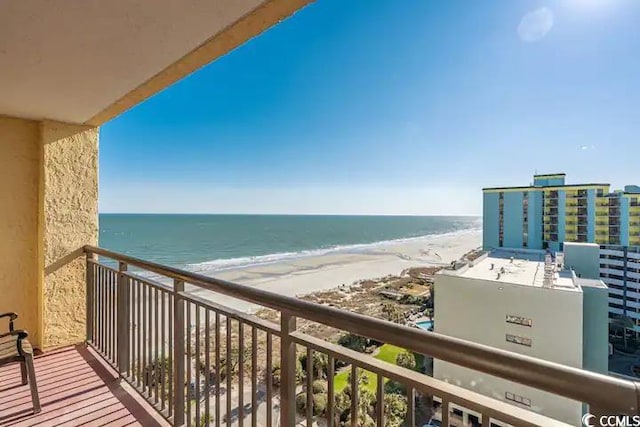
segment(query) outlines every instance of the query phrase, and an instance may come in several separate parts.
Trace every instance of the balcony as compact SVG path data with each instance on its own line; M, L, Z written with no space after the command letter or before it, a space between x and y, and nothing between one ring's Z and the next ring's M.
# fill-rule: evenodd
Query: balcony
M514 425L558 425L557 421L509 404L316 338L295 328L302 322L312 322L398 346L418 354L423 354L583 402L602 413L635 413L638 397L634 383L528 357L310 302L231 283L137 259L98 248L87 247L87 342L92 349L117 370L128 385L143 397L173 426L204 419L202 426L227 421L275 425L293 425L298 422L335 424L338 408L329 404L320 411L315 409L311 394L303 395L320 379L328 402L335 401L335 374L339 368L351 373L352 389L357 391L350 404L354 414L358 403L357 372L365 371L377 381L374 401L383 403L386 392L384 381L393 381L402 385L407 397L405 421L408 425L423 425L426 414L440 413L444 426L454 422L453 405L464 407L479 414L483 425L498 421ZM225 298L235 298L274 310L278 314L279 324L225 307L217 302ZM374 404L375 410L371 415L377 425L384 425L385 407ZM303 374L295 371L299 354L307 355ZM203 290L217 292L216 303L201 296ZM326 372L313 366L318 357L326 361ZM273 381L278 370L279 381Z
M361 397L383 403L388 392L385 382L398 383L407 402L403 414L405 425L423 425L431 414L438 414L444 425L461 425L452 408L463 407L478 414L483 427L497 421L517 426L568 425L540 414L375 358L323 340L298 329L303 322L326 326L432 357L588 404L595 414L635 414L640 393L636 383L573 368L341 310L156 264L94 247L87 247L86 273L87 308L86 343L36 358L36 369L44 412L31 416L28 390L19 384L19 371L14 365L0 369L0 423L77 425L99 419L102 425L243 425L293 426L299 424L337 426L343 412L356 413L359 407L358 375L364 372L375 382L373 394ZM273 310L279 322L270 321L226 307L219 302L231 297ZM356 391L347 406L321 403L336 402L336 375L340 370L349 373L351 389ZM371 417L376 426L385 426L386 404L373 403ZM306 390L321 389L323 401ZM299 363L299 355L306 356L304 365Z
M577 215L578 210L577 206L567 206L565 210L565 214L568 216L573 216Z
M158 426L169 425L145 400L128 385L119 381L118 374L99 357L95 351L82 345L68 347L36 357L34 361L42 410L39 414L33 416L29 387L21 385L20 371L16 365L6 365L0 369L0 425L85 425L100 420L100 425L119 426L141 425L148 426Z

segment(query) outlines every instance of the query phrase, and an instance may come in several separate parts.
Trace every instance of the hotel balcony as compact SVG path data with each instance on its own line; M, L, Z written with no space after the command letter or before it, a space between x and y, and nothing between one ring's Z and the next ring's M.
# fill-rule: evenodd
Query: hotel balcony
M191 2L188 8L181 2L92 2L31 2L7 0L11 13L0 14L0 60L9 73L0 73L0 203L11 208L1 210L0 312L19 312L18 327L28 330L30 343L40 351L34 362L42 410L35 415L17 363L0 366L0 425L123 425L251 425L256 426L337 425L336 373L351 374L351 394L347 409L358 413L358 372L369 371L375 405L374 424L385 426L387 383L397 384L406 398L405 425L424 425L435 412L446 426L460 424L451 410L460 406L477 413L483 427L499 422L516 426L566 426L546 416L544 407L530 409L507 403L502 395L491 397L314 337L299 325L319 325L385 343L553 394L560 401L567 398L584 403L595 414L638 414L639 384L478 344L251 287L223 281L97 248L98 232L98 143L100 126L292 15L310 0L265 0L257 2ZM273 312L270 320L229 308L228 300L239 300ZM316 386L325 395L317 399L309 392ZM349 423L356 427L359 418L354 415ZM303 366L298 354L307 355Z
M86 247L86 343L36 357L36 372L41 392L42 413L31 415L27 386L21 386L19 370L15 366L0 368L0 422L29 425L39 423L78 425L98 417L104 425L270 425L293 426L299 423L337 425L338 410L332 403L317 408L320 392L328 402L334 402L338 370L351 373L352 390L357 390L350 404L355 411L358 399L357 372L364 372L375 381L375 402L384 402L388 392L384 382L392 381L402 387L408 399L404 417L406 425L424 425L432 414L438 414L444 425L460 425L452 409L462 407L478 414L482 426L498 423L521 426L560 426L564 423L544 416L544 407L538 413L375 358L323 340L297 329L302 322L312 322L387 343L475 370L586 403L594 414L636 414L639 395L636 383L577 369L354 313L184 271L94 247ZM234 310L217 302L226 298L239 299L274 311L276 322ZM385 407L376 404L375 425L385 426ZM325 369L316 367L317 360L326 360ZM307 357L302 367L298 361L301 354ZM317 394L305 392L313 388L321 389Z

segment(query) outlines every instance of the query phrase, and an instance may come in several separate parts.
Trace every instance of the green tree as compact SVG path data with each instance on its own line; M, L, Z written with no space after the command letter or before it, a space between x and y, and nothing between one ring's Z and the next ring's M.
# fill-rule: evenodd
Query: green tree
M375 422L372 416L373 410L373 406L375 403L376 398L374 394L364 387L359 387L358 392L358 404L356 418L357 416L357 425L364 427L375 427ZM349 413L346 420L346 424L350 426L352 414L350 412L350 407L349 409Z
M328 372L328 357L326 354L318 352L313 352L312 360L313 376L314 379L326 379ZM305 376L306 378L307 370L307 352L300 354L299 359L300 363Z
M340 425L346 421L349 414L351 402L350 393L349 394L344 390L334 396L334 409L335 419L333 424Z
M356 382L359 389L369 384L369 378L366 374L366 372L362 369L356 369L357 375L356 373L357 377ZM352 372L354 371L349 371L348 378L347 376L347 381L349 389L350 391L350 387L352 379Z
M396 358L396 365L403 367L408 369L415 370L416 366L416 362L414 354L410 352L405 351L398 354Z
M407 411L407 397L397 394L389 394L384 396L384 407L383 411L385 416L385 427L402 427Z

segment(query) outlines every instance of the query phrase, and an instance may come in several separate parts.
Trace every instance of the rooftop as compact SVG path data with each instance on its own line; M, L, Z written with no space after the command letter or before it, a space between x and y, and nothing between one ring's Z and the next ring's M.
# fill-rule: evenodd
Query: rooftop
M469 264L468 268L461 269L458 276L484 280L494 281L526 286L543 287L545 272L545 252L537 251L494 250L485 257L479 259L474 263ZM573 276L570 271L553 271L552 288L566 290L579 291L579 287L575 285Z

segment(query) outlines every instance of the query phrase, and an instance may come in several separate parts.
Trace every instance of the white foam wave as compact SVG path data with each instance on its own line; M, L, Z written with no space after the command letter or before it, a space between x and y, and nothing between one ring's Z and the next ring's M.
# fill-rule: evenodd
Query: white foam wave
M483 229L474 227L445 233L427 235L368 243L347 245L338 245L333 247L310 250L305 250L297 252L287 252L277 253L255 256L241 257L225 259L219 259L186 265L185 268L190 271L197 273L207 273L218 272L227 270L245 268L271 264L289 260L316 256L320 256L335 253L353 253L374 252L378 249L391 245L421 241L422 240L426 241L438 238L458 236L477 232Z

